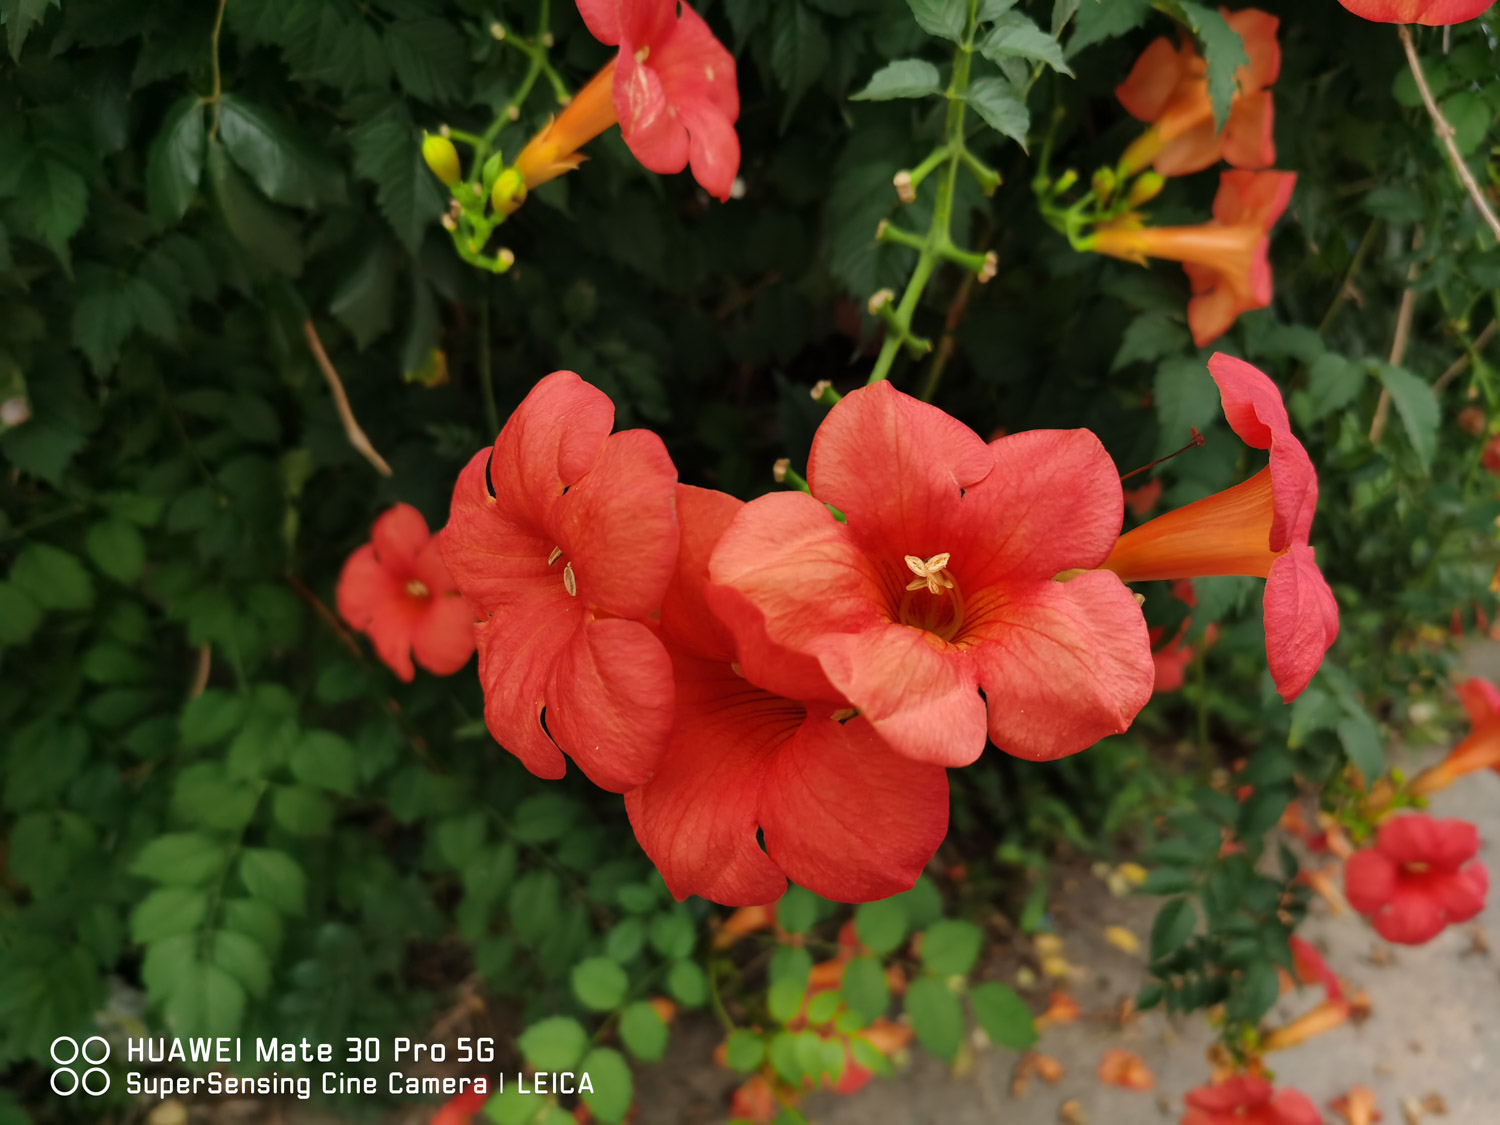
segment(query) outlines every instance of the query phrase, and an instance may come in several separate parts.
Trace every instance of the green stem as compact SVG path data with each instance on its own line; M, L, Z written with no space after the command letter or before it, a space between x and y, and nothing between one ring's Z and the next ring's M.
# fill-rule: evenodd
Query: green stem
M220 38L227 0L219 0L211 36L211 55L212 69L211 120L208 135L211 140L216 138L219 125L219 113L222 90L222 74L219 54Z
M479 312L479 349L480 387L488 434L498 434L500 428L493 386L492 373L489 294L487 287L481 298Z
M900 302L892 315L882 347L868 380L870 385L888 378L899 349L912 340L910 329L912 318L938 262L952 254L951 221L956 183L964 146L965 95L969 82L972 62L977 0L970 0L964 41L959 45L947 94L948 104L945 125L946 144L937 151L943 153L937 198L931 223L925 237L921 240L917 263Z
M518 40L512 44L519 47L530 57L530 65L518 88L475 145L475 156L471 176L476 182L483 165L492 151L497 138L504 127L519 118L519 111L540 76L551 69L547 61L546 39L549 33L550 13L550 0L539 0L539 4L535 45Z

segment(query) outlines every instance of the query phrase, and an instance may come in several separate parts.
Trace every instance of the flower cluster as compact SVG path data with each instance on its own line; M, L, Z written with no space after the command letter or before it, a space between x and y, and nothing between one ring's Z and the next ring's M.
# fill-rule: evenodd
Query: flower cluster
M1127 728L1150 697L1156 675L1146 624L1127 581L1227 573L1266 576L1267 646L1273 673L1288 700L1304 688L1336 632L1337 612L1307 545L1317 485L1269 378L1221 355L1211 362L1232 427L1254 447L1271 450L1271 466L1246 483L1120 535L1125 505L1118 472L1096 437L1086 430L1021 432L987 442L952 417L881 383L851 393L831 410L813 441L806 490L741 500L682 484L660 438L641 429L615 433L611 400L569 371L546 376L459 476L438 560L418 514L404 506L381 518L372 545L351 559L339 598L397 670L408 637L424 667L451 672L477 647L488 729L538 777L561 778L569 757L600 787L622 793L637 837L674 894L745 905L776 900L789 878L825 897L859 902L908 889L945 836L948 814L947 769L970 765L989 743L1027 761L1056 760ZM439 655L431 637L463 634Z
M1417 814L1393 818L1380 826L1375 846L1359 852L1348 860L1345 870L1345 893L1351 905L1370 920L1379 935L1394 943L1414 945L1428 942L1449 926L1472 920L1483 908L1489 880L1484 865L1473 861L1480 845L1476 826L1460 820L1440 820Z

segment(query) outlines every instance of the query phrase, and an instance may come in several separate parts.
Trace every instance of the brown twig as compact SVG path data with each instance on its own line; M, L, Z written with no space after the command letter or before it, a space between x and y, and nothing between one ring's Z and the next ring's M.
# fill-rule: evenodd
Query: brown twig
M1447 150L1451 163L1480 214L1496 238L1500 243L1500 220L1484 195L1457 146L1454 129L1444 116L1426 80L1414 43L1409 26L1403 24L1398 26L1398 32L1411 70L1423 102L1433 122L1435 131Z
M189 690L189 699L193 699L203 694L206 689L212 666L212 645L204 642L199 649L195 674Z
M1407 286L1403 293L1398 312L1393 340L1388 362L1391 367L1402 366L1409 343L1415 308L1416 292L1413 284L1418 276L1418 264L1414 260L1409 267L1407 275ZM1373 445L1378 443L1386 427L1392 403L1391 395L1388 388L1382 387L1377 407L1369 432L1369 441ZM1412 250L1415 254L1422 246L1422 231L1419 226L1414 233Z
M325 351L312 319L308 318L302 326L311 352L330 387L336 409L350 445L366 459L382 475L388 477L393 476L393 470L376 450L354 416L341 380Z
M966 273L962 282L947 312L944 331L929 367L920 395L922 401L931 402L944 371L956 348L956 333L961 323L978 278L976 273Z
M1461 356L1440 375L1433 385L1434 394L1439 393L1450 383L1467 369L1471 361L1471 354L1477 354L1487 345L1497 332L1497 322L1492 320L1489 324L1472 343L1470 351Z

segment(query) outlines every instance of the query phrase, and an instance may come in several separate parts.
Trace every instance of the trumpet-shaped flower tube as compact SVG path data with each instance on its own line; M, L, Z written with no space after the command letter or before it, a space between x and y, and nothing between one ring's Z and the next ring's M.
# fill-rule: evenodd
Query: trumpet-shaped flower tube
M678 485L677 500L682 539L677 569L662 608L661 625L676 680L676 723L658 772L643 786L626 795L626 808L638 839L678 899L694 894L728 906L773 902L785 891L787 877L820 895L842 901L867 901L909 889L946 836L949 787L943 767L913 761L886 747L867 718L851 717L846 703L836 700L802 701L756 687L736 665L732 637L715 619L706 599L710 554L744 503L726 494Z
M1188 319L1195 343L1202 348L1226 332L1241 313L1268 306L1273 294L1273 278L1268 259L1269 233L1289 203L1297 179L1294 173L1230 171L1222 173L1211 222L1188 227L1153 227L1142 225L1138 218L1127 218L1098 228L1086 242L1088 250L1144 265L1149 258L1179 261L1187 273L1194 296L1189 300Z
M740 147L734 127L739 111L735 61L699 15L682 0L578 0L578 7L590 32L603 43L620 46L619 53L519 155L516 166L530 189L572 169L583 160L577 149L618 121L624 141L644 167L659 174L677 174L690 164L696 181L713 196L727 201L740 162Z
M1129 175L1149 166L1163 176L1185 175L1205 169L1222 158L1236 168L1263 169L1275 163L1271 86L1280 74L1281 54L1277 38L1279 19L1255 8L1231 12L1221 9L1230 26L1241 35L1249 60L1237 70L1235 94L1222 132L1217 128L1208 88L1206 63L1188 38L1177 46L1164 36L1150 44L1115 93L1127 112L1151 127L1125 151L1120 170Z
M1387 820L1379 829L1375 845L1353 855L1345 865L1345 894L1353 908L1369 918L1376 931L1388 941L1411 945L1426 944L1450 925L1468 922L1482 911L1488 887L1487 871L1481 863L1472 862L1480 843L1475 825L1457 819L1439 820L1418 813Z
M711 559L710 602L734 635L741 667L750 681L782 694L848 702L894 750L922 763L961 767L977 759L989 737L1004 751L1033 760L1049 760L1082 750L1104 736L1125 730L1152 693L1153 672L1146 627L1135 599L1114 575L1095 570L1108 554L1124 516L1118 472L1090 431L1030 431L989 442L935 408L879 383L847 395L826 417L813 441L808 474L811 493L776 493L750 502L734 519ZM1084 572L1064 582L1053 579L1076 570Z
M1296 1090L1276 1091L1269 1081L1256 1076L1240 1075L1215 1084L1198 1088L1185 1095L1186 1112L1179 1125L1322 1125L1323 1118L1310 1098Z
M466 665L475 648L473 629L476 614L460 594L421 513L408 504L397 504L381 515L372 529L371 542L357 549L344 564L335 595L340 614L351 627L369 636L381 660L406 682L414 678L413 657L426 670L438 675L450 675Z
M1413 794L1427 795L1445 788L1469 773L1488 768L1500 772L1500 689L1482 679L1470 678L1458 686L1458 694L1470 721L1470 732L1440 763L1423 771L1412 780L1410 790Z
M606 395L569 372L556 372L540 381L506 423L492 448L477 453L457 479L449 524L441 534L442 553L459 588L486 619L475 628L487 723L493 736L540 778L563 777L566 753L599 786L619 793L640 785L655 770L672 723L672 670L666 651L645 619L657 611L673 571L679 539L674 505L675 469L659 437L639 429L611 434L615 409Z
M1456 24L1478 17L1492 6L1494 0L1338 0L1347 10L1367 20L1388 23L1412 23L1436 26Z
M1264 614L1268 662L1279 691L1287 702L1303 692L1338 633L1338 608L1308 542L1318 494L1316 474L1307 453L1293 434L1279 391L1269 378L1246 362L1218 353L1209 360L1209 370L1219 387L1228 423L1236 434L1252 448L1270 450L1270 465L1243 483L1153 519L1122 536L1103 565L1127 582L1227 575L1265 577Z

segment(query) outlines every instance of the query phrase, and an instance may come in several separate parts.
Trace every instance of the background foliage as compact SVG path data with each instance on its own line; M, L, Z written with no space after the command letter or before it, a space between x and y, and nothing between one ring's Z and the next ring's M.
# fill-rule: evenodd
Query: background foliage
M711 948L706 903L674 904L631 838L618 800L579 781L540 784L489 740L473 675L398 684L328 613L338 568L383 506L408 500L440 527L457 468L493 436L485 380L504 414L546 371L570 367L612 394L624 424L661 431L686 480L749 496L768 488L776 457L801 465L823 408L806 393L815 380L860 384L873 361L871 293L904 286L914 253L873 238L882 218L924 229L933 192L902 209L890 185L943 137L944 104L931 82L953 59L950 0L715 0L699 7L740 60L744 197L713 204L687 179L646 174L611 132L580 171L541 190L500 232L518 265L496 278L460 263L438 221L445 197L419 157L419 131L444 124L481 133L515 93L529 59L494 36L491 25L538 33L531 0L230 0L226 3L2 0L7 55L0 66L0 398L9 402L0 441L0 724L5 742L0 884L0 1064L24 1103L66 1116L37 1066L53 1037L106 1025L171 1033L390 1037L430 1026L474 982L515 1011L521 1056L541 1067L617 1074L667 1048L655 995L734 1019L729 1062L789 1079L843 1067L817 1030L776 1030L798 1016L813 960L796 940L757 960ZM1201 581L1189 636L1220 627L1180 695L1156 700L1131 734L1047 768L990 755L954 777L954 830L941 856L966 871L854 916L864 952L818 1023L851 1033L892 1008L880 966L903 961L914 981L901 1000L925 1048L952 1058L968 1016L950 986L978 964L979 930L963 918L999 901L1028 932L1044 928L1049 867L1139 839L1156 868L1145 889L1173 895L1151 939L1160 984L1141 999L1189 1009L1228 999L1231 1035L1259 1021L1300 906L1290 854L1277 877L1256 860L1299 779L1336 791L1346 762L1374 777L1387 733L1443 674L1449 617L1490 608L1496 490L1480 462L1498 383L1476 340L1498 311L1500 259L1444 163L1391 29L1354 20L1330 1L1265 0L1283 20L1277 164L1301 178L1273 244L1277 300L1218 343L1271 372L1320 471L1323 499L1314 543L1343 609L1343 636L1312 690L1282 708L1266 675L1254 582ZM1219 90L1237 55L1201 4L1139 0L986 1L983 16L1015 32L976 58L969 145L1005 178L992 198L959 177L954 239L997 254L999 275L980 287L941 267L912 324L940 344L935 359L897 362L893 377L983 431L1087 425L1127 471L1177 447L1195 425L1208 443L1157 471L1172 505L1233 483L1248 465L1185 328L1182 275L1078 255L1037 216L1030 185L1043 135L1055 127L1053 170L1111 165L1138 129L1111 97L1140 48L1177 18L1200 31ZM1418 38L1434 86L1482 182L1496 184L1500 56L1483 21ZM348 444L304 329L312 323L393 476L381 477ZM550 12L551 62L576 87L609 57L562 2ZM1030 1022L1003 985L972 988L973 1013L994 1040L1024 1046ZM1152 211L1160 223L1206 219L1215 175L1175 180ZM831 935L847 912L795 891L781 933ZM543 82L499 141L509 155L556 107ZM630 1084L596 1080L595 1115L620 1121ZM1147 617L1174 629L1187 611L1163 589L1147 591ZM1405 356L1391 352L1400 301L1409 290L1415 318ZM893 81L851 100L891 60L915 60ZM1235 801L1226 768L1242 758L1253 797ZM1395 416L1371 439L1382 390ZM534 1102L493 1116L529 1121Z

